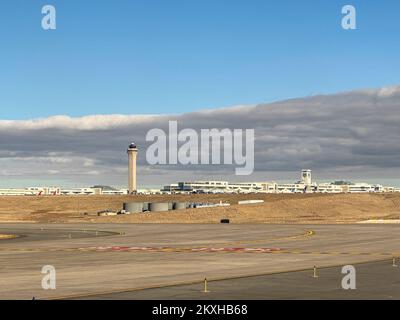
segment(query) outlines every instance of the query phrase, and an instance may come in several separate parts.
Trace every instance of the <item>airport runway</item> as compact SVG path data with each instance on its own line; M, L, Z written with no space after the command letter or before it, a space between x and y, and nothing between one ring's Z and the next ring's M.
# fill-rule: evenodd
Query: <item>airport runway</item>
M400 270L398 266L394 267L391 259L383 261L358 264L354 265L356 272L355 282L356 286L354 290L344 290L341 285L344 275L341 267L326 268L317 270L317 275L315 279L313 270L296 271L284 273L207 282L207 292L204 292L204 283L200 283L135 291L114 293L94 296L77 298L79 300L95 299L100 300L200 300L274 300L278 299L291 300L303 300L307 299L318 300L330 299L349 300L369 299L378 300L400 300Z
M318 268L384 260L383 264L360 265L360 281L364 290L358 294L368 298L398 298L395 292L399 292L396 275L400 273L400 268L392 267L390 263L392 256L400 256L400 241L399 226L393 225L221 225L217 224L201 225L150 224L146 225L122 224L85 225L79 224L62 225L20 224L0 224L0 234L17 234L17 239L0 240L0 299L56 299L60 298L127 299L239 299L252 298L256 299L291 298L340 298L337 291L342 277L338 268L320 270L321 274L316 283L309 276L314 265ZM41 270L44 265L54 265L57 273L57 290L42 290L41 285L42 277ZM207 296L198 293L206 276L212 292ZM358 297L354 293L350 295L342 295L344 299ZM373 290L377 284L382 284L382 290ZM307 270L302 272L286 273L297 270ZM223 280L238 277L242 279Z

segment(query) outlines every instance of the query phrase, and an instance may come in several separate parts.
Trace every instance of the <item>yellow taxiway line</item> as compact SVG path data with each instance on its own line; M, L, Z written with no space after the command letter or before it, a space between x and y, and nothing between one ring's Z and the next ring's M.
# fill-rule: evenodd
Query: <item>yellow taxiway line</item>
M18 237L17 235L9 234L0 234L0 240L13 239Z

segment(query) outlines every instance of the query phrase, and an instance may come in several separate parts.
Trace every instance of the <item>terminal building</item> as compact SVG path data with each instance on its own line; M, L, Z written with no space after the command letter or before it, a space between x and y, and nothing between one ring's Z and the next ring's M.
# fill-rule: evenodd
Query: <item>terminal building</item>
M14 188L0 189L0 195L17 196L29 196L50 195L61 195L61 188L57 187L32 187L28 188Z
M74 195L124 195L128 194L128 189L118 189L108 190L101 188L92 187L72 188L48 187L31 187L29 188L16 188L0 189L0 196L51 196Z
M289 183L281 184L274 182L264 182L230 183L227 181L204 181L182 182L165 186L160 191L164 193L210 193L214 194L223 193L372 193L395 192L400 192L400 188L390 187L385 187L381 185L372 185L365 183L317 183L312 180L312 173L310 169L306 169L301 171L301 180L294 183Z
M196 181L192 182L181 182L163 187L161 191L169 193L223 193L255 193L253 192L275 193L276 189L276 183L272 182L261 182L239 183L230 183L226 181Z

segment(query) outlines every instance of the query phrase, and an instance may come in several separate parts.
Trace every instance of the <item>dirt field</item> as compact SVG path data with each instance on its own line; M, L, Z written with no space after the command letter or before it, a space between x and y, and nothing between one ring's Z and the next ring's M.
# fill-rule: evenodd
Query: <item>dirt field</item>
M252 195L197 195L145 196L70 196L48 197L0 197L0 222L37 222L64 223L84 222L147 223L217 223L223 218L229 218L233 223L349 223L363 221L371 219L400 219L400 194L340 194L336 195L322 194L263 194L254 194ZM96 212L107 209L120 210L123 203L129 201L170 201L217 202L221 201L231 203L231 207L193 209L156 213L121 215L113 217L98 217ZM237 205L237 201L246 199L263 199L266 203L251 205Z

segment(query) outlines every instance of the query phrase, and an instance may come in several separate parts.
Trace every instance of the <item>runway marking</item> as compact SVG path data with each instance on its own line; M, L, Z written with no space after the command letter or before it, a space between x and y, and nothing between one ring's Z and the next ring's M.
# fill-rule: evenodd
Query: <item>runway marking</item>
M74 252L132 252L149 252L160 253L164 252L169 253L185 253L189 252L198 253L217 253L221 252L242 253L270 253L277 252L281 250L280 248L257 248L223 247L212 247L190 248L164 247L135 247L113 246L106 247L94 247L72 248L45 248L41 249L35 248L24 248L8 249L0 248L0 251L5 252Z
M374 256L383 256L398 257L400 253L386 252L348 252L312 251L292 250L279 248L269 247L254 248L242 247L185 247L187 248L179 247L140 247L118 246L102 246L100 247L87 247L65 248L18 248L12 249L0 248L0 252L80 252L90 252L115 253L119 252L124 253L229 253L280 254L312 255L340 255L359 256L363 255Z
M17 235L11 234L0 234L0 240L14 239L18 237Z
M214 245L223 245L221 246L233 245L248 244L261 243L269 241L293 240L296 239L309 237L313 236L317 233L316 232L312 230L306 230L304 233L290 236L275 237L271 238L262 239L248 240L236 241L228 242L214 243Z
M249 253L269 253L281 250L280 248L257 248L235 247L244 244L264 243L269 241L288 240L297 239L301 238L315 236L315 231L306 229L304 233L287 236L276 237L260 239L214 243L213 246L222 246L220 247L197 246L183 247L125 247L111 246L103 247L57 248L17 248L13 249L9 248L0 248L0 251L7 252L11 251L18 252L72 252L76 251L87 252L123 252L127 251L132 252L169 252L173 253L188 252L218 252ZM98 230L86 230L83 232L101 232ZM121 232L120 235L124 235Z
M259 239L238 241L215 243L211 246L168 247L124 246L98 246L84 247L50 248L0 248L0 252L88 252L112 252L139 253L143 252L150 253L238 253L281 254L314 255L346 255L357 256L361 255L376 256L388 256L395 257L400 255L400 253L383 252L379 253L368 252L326 251L314 251L274 247L260 247L256 248L236 246L235 245L260 243L264 243L269 241L288 240L314 236L316 233L312 230L306 230L304 233L290 236L276 237L265 239ZM85 229L84 232L103 232L112 233L108 231L92 230ZM114 233L121 235L123 233ZM222 247L215 247L219 245Z
M127 247L112 246L108 247L97 247L83 248L87 251L106 252L165 252L184 253L189 252L196 253L210 253L221 252L244 253L270 253L277 252L281 250L280 248L252 248L230 247L207 247L189 248L167 247ZM82 251L82 248L78 249Z

